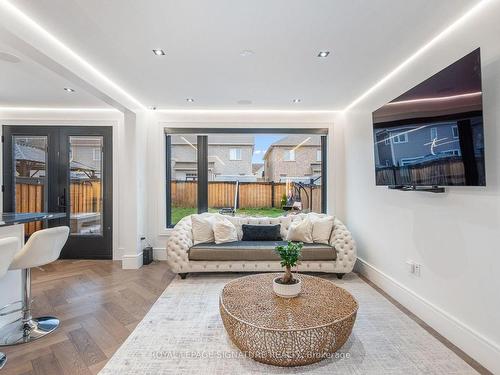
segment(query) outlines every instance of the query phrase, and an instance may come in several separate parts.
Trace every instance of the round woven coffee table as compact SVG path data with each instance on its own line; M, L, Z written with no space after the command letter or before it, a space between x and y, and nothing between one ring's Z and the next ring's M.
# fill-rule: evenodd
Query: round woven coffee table
M232 281L224 286L219 299L220 312L224 326L232 342L246 355L260 362L278 366L298 366L314 363L331 356L345 343L351 333L355 321L358 305L353 296L330 281L320 278L301 274L296 276L302 279L302 292L298 297L287 299L276 296L272 288L272 279L281 274L273 273L246 276Z

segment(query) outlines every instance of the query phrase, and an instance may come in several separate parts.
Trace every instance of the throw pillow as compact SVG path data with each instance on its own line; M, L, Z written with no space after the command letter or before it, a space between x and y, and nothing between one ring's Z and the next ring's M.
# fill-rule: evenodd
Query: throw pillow
M312 237L314 243L329 244L329 242L333 228L334 218L331 216L326 216L328 217L318 218L313 221Z
M292 222L288 231L287 240L291 241L295 241L307 243L312 243L313 241L312 233L313 225L312 221L308 218L305 218L304 220Z
M193 215L191 218L192 225L193 243L195 245L202 243L206 243L215 242L213 227L213 225L220 219L213 215L199 214L201 215Z
M213 224L213 230L215 239L215 243L218 244L238 241L237 229L228 219L223 218Z
M281 239L280 232L281 224L271 225L255 225L243 224L242 226L243 234L242 241L280 241Z

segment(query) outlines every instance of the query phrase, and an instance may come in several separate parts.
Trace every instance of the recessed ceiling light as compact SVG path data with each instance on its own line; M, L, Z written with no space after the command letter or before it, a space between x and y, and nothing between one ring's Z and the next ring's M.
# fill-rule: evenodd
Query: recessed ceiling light
M301 102L301 99L293 99L293 103L295 103L296 104Z
M161 49L154 49L152 50L155 55L160 56L165 55L165 52Z
M325 58L328 57L329 53L330 55L330 51L320 51L318 55L317 56L321 58Z
M70 93L75 92L75 90L71 88L67 87L64 88L65 91Z
M240 52L240 56L245 57L246 57L250 56L254 54L254 51L250 50L244 50Z
M157 106L150 106L149 109L155 111L153 110L157 110Z
M190 103L194 102L194 99L192 98L187 98L186 101Z

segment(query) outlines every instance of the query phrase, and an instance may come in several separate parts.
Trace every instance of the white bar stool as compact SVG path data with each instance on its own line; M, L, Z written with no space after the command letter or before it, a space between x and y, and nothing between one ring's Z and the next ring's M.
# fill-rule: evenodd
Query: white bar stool
M12 270L22 269L22 308L10 311L0 315L5 315L15 312L22 311L22 317L0 329L0 346L6 346L27 343L42 337L55 330L59 325L59 319L52 317L46 317L32 318L31 313L31 306L32 302L31 293L31 268L41 266L52 262L58 259L61 251L69 235L69 228L65 226L61 226L37 231L33 233L26 243L23 248L16 253L9 269Z
M19 247L19 242L17 238L13 237L9 237L0 239L0 279L5 276L8 270L13 258ZM2 369L7 361L7 357L4 353L0 352L0 369Z

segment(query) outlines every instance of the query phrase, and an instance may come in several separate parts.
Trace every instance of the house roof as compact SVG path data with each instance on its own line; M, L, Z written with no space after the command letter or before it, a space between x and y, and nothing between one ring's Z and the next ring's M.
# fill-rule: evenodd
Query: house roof
M45 151L39 148L19 144L15 144L14 146L15 160L22 160L34 162L42 164L46 164L46 155ZM70 162L70 169L73 171L97 171L97 169L74 160Z
M264 166L264 163L253 163L252 166L252 173L254 173L258 172L258 170Z
M298 146L303 147L308 146L319 147L321 144L321 135L305 134L294 134L292 135L287 135L271 144L267 149L262 159L266 159L269 153L273 147L291 147L293 148Z
M303 146L321 146L321 139L319 135L297 134L288 135L271 144L269 147L278 146L285 146L294 147L300 144Z
M249 145L253 146L255 143L255 136L252 134L222 134L214 133L208 135L208 145ZM186 140L194 145L196 145L197 136L193 134L189 134L185 135L171 135L171 144L182 145L188 144Z

